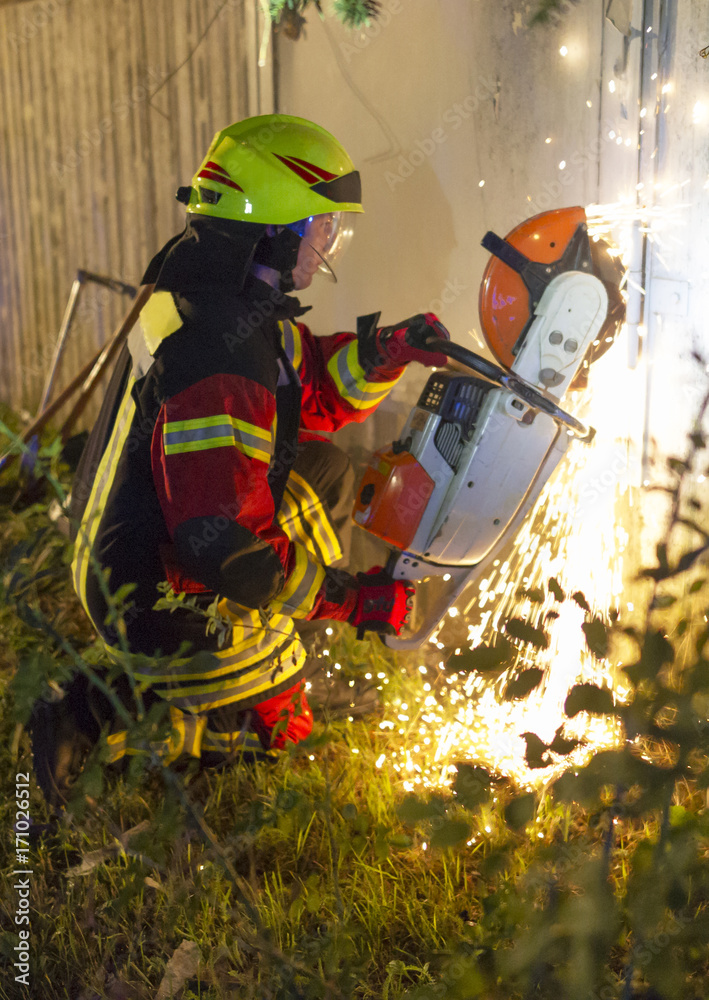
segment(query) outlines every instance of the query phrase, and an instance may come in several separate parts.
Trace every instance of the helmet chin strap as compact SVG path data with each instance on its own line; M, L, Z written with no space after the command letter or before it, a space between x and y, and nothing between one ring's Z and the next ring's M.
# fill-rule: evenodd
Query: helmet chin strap
M284 292L292 291L294 287L292 272L296 265L301 238L289 228L283 227L272 236L264 235L257 245L253 260L257 264L265 266L279 273L279 289Z
M295 280L293 274L297 264L299 250L302 238L286 226L272 236L264 235L257 245L253 260L255 264L264 266L279 273L278 287L281 292L288 293L295 289ZM309 241L307 245L320 261L322 266L326 269L331 280L337 283L337 277L326 259Z

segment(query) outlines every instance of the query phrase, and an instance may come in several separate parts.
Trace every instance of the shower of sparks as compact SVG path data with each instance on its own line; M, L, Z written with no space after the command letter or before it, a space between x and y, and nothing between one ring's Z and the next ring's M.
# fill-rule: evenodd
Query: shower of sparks
M388 734L389 763L408 791L449 785L460 761L475 762L528 788L548 782L570 766L580 766L593 752L616 745L622 734L616 718L583 714L567 720L562 707L572 685L585 682L611 687L619 700L627 693L615 662L595 658L587 648L581 625L599 615L606 623L611 612L623 613L630 606L623 603L624 563L640 477L640 455L636 444L642 440L643 380L639 370L628 371L625 328L614 346L592 366L586 391L566 394L564 405L598 431L591 444L574 441L521 529L509 554L495 563L472 597L465 594L430 641L429 652L436 655L439 678L433 685L427 680L420 694L392 706L390 718L379 725L383 735ZM501 697L509 672L492 683L479 674L446 674L440 650L446 648L446 656L490 641L510 617L520 617L545 630L550 644L544 651L521 648L514 669L529 666L544 668L543 682L525 700L505 701ZM612 255L627 258L631 247L630 223L638 219L638 208L628 203L589 209L589 232L592 238L609 237L614 222ZM548 745L561 725L564 737L583 741L566 757L548 753L549 767L530 769L526 762L524 733L533 732ZM441 640L450 619L468 621L468 637L452 650ZM568 597L558 604L548 589L549 578L555 578ZM570 596L581 591L591 609L588 613ZM541 603L523 595L540 589L545 594ZM419 670L433 681L436 669L422 665ZM641 219L642 228L654 231L653 219Z

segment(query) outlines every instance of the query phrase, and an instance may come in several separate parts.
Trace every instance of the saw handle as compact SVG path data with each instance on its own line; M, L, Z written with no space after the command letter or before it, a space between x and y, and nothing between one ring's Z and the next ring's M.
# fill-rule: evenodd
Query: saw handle
M438 353L432 345L441 342L449 343L451 338L449 332L439 320L433 323L426 322L423 314L409 325L404 338L407 344L416 349ZM437 337L432 331L438 331Z
M510 370L502 368L459 344L429 335L423 344L423 349L441 353L461 363L468 368L509 392L533 408L547 414L577 437L587 442L591 441L595 435L595 429L586 425L560 407L555 399Z

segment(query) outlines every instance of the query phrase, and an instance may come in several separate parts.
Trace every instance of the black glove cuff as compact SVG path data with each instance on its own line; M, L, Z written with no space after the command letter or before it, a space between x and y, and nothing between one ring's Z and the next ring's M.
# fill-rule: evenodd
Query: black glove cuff
M377 336L378 329L377 325L382 312L377 312L357 318L358 361L365 374L386 365L388 361L386 355L382 354Z
M349 593L353 590L358 590L358 585L357 580L350 574L343 570L331 567L325 567L325 579L322 585L322 592L324 597L327 602L338 605L345 604Z

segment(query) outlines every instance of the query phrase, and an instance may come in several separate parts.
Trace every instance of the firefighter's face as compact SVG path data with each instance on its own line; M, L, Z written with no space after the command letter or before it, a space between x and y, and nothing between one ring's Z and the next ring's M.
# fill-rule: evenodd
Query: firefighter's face
M323 261L323 256L332 244L335 230L335 220L333 214L320 214L312 217L300 242L296 266L293 270L294 289L299 290L307 288L311 283L314 275Z

